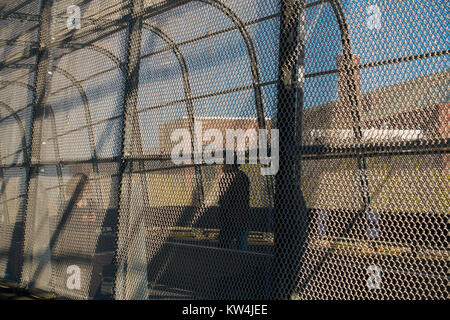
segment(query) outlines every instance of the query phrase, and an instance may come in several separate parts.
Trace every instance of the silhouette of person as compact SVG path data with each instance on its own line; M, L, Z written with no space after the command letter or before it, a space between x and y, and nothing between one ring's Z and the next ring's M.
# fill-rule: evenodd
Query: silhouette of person
M219 181L219 220L220 232L218 238L218 246L222 248L230 248L233 240L237 239L240 250L246 251L248 244L249 200L249 179L245 173L239 169L238 164L225 164L223 167L223 174Z

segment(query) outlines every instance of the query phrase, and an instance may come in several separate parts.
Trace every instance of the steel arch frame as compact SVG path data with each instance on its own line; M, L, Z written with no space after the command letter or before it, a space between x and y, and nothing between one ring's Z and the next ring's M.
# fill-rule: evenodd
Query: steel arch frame
M194 0L192 1L205 3L217 9L227 16L235 25L238 29L245 43L248 53L250 61L250 66L251 70L257 115L258 126L261 130L266 128L266 124L264 111L264 107L262 99L262 93L260 85L260 79L258 66L258 62L256 52L253 42L243 22L234 12L221 2L216 0Z
M0 101L0 106L10 112L10 115L1 119L0 118L0 122L3 121L11 116L13 117L18 125L22 135L21 140L21 146L23 154L23 159L24 165L28 164L28 150L26 137L25 128L22 121L16 111L10 106L2 101Z
M189 128L191 136L191 150L192 160L194 164L195 179L197 187L199 188L200 198L201 196L200 202L202 202L204 197L204 193L202 177L202 171L200 166L194 162L195 138L194 132L195 120L193 97L189 79L189 73L186 61L177 44L167 35L159 28L147 22L143 22L143 29L148 30L155 34L165 42L169 46L176 57L179 64L182 73L184 93L186 101L186 107L188 115L189 121Z
M22 161L24 166L28 164L28 158L27 145L25 131L22 120L20 118L17 114L12 107L0 100L0 106L10 112L10 115L1 119L0 118L0 122L9 117L12 116L17 124L20 130L22 135L21 142L22 153L23 153L22 157ZM4 198L6 186L5 175L2 160L2 156L1 149L2 145L0 142L0 176L1 180L0 193L0 197ZM4 205L5 214L9 217L8 211L7 202L6 198L2 200L3 207ZM4 220L6 224L10 218Z
M89 101L85 90L83 86L71 73L57 65L61 62L61 57L57 64L53 66L53 70L59 73L69 80L72 84L78 91L81 97L83 104L85 114L85 118L87 125L88 136L89 140L89 147L91 155L93 169L96 175L99 176L99 171L98 162L96 161L97 157L95 138L95 134L94 132ZM85 46L81 46L78 49L74 50L67 54L68 56L74 52L84 49L88 50L92 50L101 54L105 56L115 63L117 67L122 73L124 75L125 73L122 62L113 54L108 50L99 46L92 44ZM103 204L103 199L101 194L101 188L97 178L95 181L97 196L99 202Z

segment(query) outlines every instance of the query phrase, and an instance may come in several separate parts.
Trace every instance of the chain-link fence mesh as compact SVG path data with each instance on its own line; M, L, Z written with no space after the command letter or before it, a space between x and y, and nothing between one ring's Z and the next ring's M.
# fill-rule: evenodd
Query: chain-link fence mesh
M74 299L395 299L448 298L448 80L447 5L445 1L265 0L137 0L133 1L23 0L0 2L0 278L31 289L39 289ZM246 161L238 166L223 164L231 148ZM262 174L273 163L263 162L264 152L275 161L275 174ZM185 151L183 162L173 160L178 151ZM232 139L243 133L243 145ZM204 158L212 149L215 162Z

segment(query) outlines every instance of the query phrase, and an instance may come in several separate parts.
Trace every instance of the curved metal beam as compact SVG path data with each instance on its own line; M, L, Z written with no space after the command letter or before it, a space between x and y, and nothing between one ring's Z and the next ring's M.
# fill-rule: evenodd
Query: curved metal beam
M21 144L23 155L23 160L24 164L29 164L28 160L29 160L28 156L26 138L25 129L22 121L13 108L7 104L1 101L0 102L0 107L2 107L8 111L13 116L16 121L18 125L22 135Z
M194 125L195 127L193 98L188 73L188 69L186 61L177 44L160 29L157 27L146 22L143 22L143 28L152 32L162 39L171 49L175 55L179 63L181 69L183 80L184 92L186 99L186 108L188 113L189 123L189 128L191 135L191 143L192 157L194 157L195 144ZM200 194L202 198L204 194L202 179L201 167L197 165L194 166L196 183L200 190Z
M65 70L57 66L53 66L54 71L58 72L68 79L77 89L82 99L85 113L85 117L87 124L89 145L92 159L96 160L97 158L96 152L95 137L93 129L93 125L91 116L89 103L86 92L83 87L80 83L75 77ZM101 202L102 200L101 193L101 189L99 183L97 179L95 179L96 189L98 196L98 201ZM95 173L97 176L99 173L98 162L94 160L92 165Z
M76 87L79 92L83 102L85 113L85 117L87 124L88 134L91 156L94 161L97 157L96 153L95 136L93 130L93 126L92 119L90 111L90 107L87 95L80 81L79 81L71 74L67 71L56 65L54 68L54 70L60 73L72 82L72 85ZM110 51L102 47L98 46L94 44L84 45L86 46L81 45L74 50L67 54L69 55L76 51L83 49L92 50L97 52L109 58L112 62L116 64L117 68L121 71L124 76L128 73L122 61L118 58ZM96 187L100 203L101 201L101 189L96 178ZM98 163L95 161L92 163L94 171L98 176L99 172ZM61 59L62 57L58 58Z
M13 116L19 124L20 125L23 136L24 141L25 143L24 160L28 165L29 163L30 156L28 153L28 145L26 144L26 140L25 129L23 125L23 123L20 118L17 114L18 111L13 110L11 107L6 104L2 102L0 102L6 109L6 105L9 109L10 107L9 111L13 111L8 116L0 119L0 122L4 121L7 117ZM31 85L17 81L1 80L0 79L0 83L6 85L1 89L3 89L11 85L17 85L30 90L33 92L35 88ZM30 106L33 106L33 103L26 105L25 109Z
M345 19L342 8L338 0L331 0L332 7L335 12L341 32L341 39L343 48L343 59L348 62L344 66L344 70L347 74L347 79L350 90L349 96L351 104L351 114L353 122L353 132L359 144L362 138L361 117L359 107L360 109L359 92L360 90L357 84L355 66L354 66L348 28ZM371 204L371 199L369 189L369 182L366 171L367 169L366 157L362 153L358 152L357 156L358 168L358 173L361 189L361 197L363 202L363 206L360 211L360 214L355 218L357 219L368 209Z
M59 149L59 145L56 128L56 122L54 112L52 106L47 106L52 118L52 131L54 138L54 148L56 159L58 163L57 168L58 182L60 189L62 197L62 201L64 201L64 192L62 192L63 179L62 174L61 165L59 164L61 160ZM24 155L22 160L29 166L31 165L30 160L30 156L28 153L26 141L25 130L22 122L20 118L14 110L4 103L0 101L0 105L2 105L5 107L9 107L12 112L5 118L0 119L0 122L10 116L14 117L18 123L21 129L23 137L22 142L22 147ZM6 87L13 84L17 84L30 90L34 92L34 87L30 85L15 81L2 81L3 83L7 83ZM25 108L29 106L33 106L33 104L28 104Z
M252 77L252 84L254 92L257 115L258 129L265 129L266 126L260 81L256 51L251 38L243 23L233 11L221 2L214 0L194 0L212 6L220 11L228 17L238 29L245 43L249 57ZM178 47L174 41L168 37L158 28L153 26L153 31L169 45L179 61L182 71L187 105L188 115L190 119L191 140L192 152L194 149L193 133L194 127L194 117L192 95L188 77L188 70L186 62ZM147 23L143 24L147 27L152 26ZM195 170L198 171L201 178L200 168Z
M48 105L47 109L50 113L52 124L52 132L55 140L53 144L56 160L58 163L56 169L58 177L58 184L61 192L62 200L64 202L64 192L62 192L63 181L61 165L59 164L61 161L61 156L59 148L58 135L57 135L55 114L53 110L52 106ZM28 146L26 145L25 130L24 126L16 112L14 112L10 114L20 121L20 124L23 136L23 143L25 143L24 157L23 161L31 167L30 156L27 151ZM6 84L5 88L11 85L17 85L27 89L34 93L35 87L29 84L17 81L2 80L0 83ZM26 105L25 109L29 106L33 106L33 103ZM1 118L0 122L4 120L6 118Z
M32 107L34 105L31 103L29 104L23 108L22 108L18 110L13 111L15 112L9 114L6 116L2 118L0 118L0 123L6 120L11 117L13 117L19 113L27 109L28 107Z
M92 154L91 156L95 156L95 138L93 130L93 126L90 109L89 103L86 92L83 87L77 79L71 74L67 71L58 66L54 66L53 69L57 72L61 74L69 80L77 89L82 99L83 104L85 113L85 117L88 127L88 135L90 150Z
M88 45L81 45L77 47L72 51L66 54L55 59L55 60L59 60L67 55L69 55L79 50L84 49L91 50L100 53L108 58L117 65L118 68L125 74L126 74L126 70L123 62L110 51L102 47L98 46L94 44L90 44Z
M177 44L160 29L155 26L145 22L143 28L149 30L154 33L164 41L171 48L177 59L179 63L182 73L184 89L185 97L186 95L186 100L188 116L193 122L194 118L194 109L192 96L192 92L188 75L188 69L186 61L179 48Z
M266 127L264 112L264 108L262 98L262 94L260 86L260 78L258 70L258 65L256 53L252 40L242 21L232 10L222 3L216 0L194 0L191 2L199 2L204 3L213 7L217 9L226 15L233 23L236 26L244 41L249 55L252 78L252 85L254 90L257 113L258 126L262 129ZM90 48L97 51L98 47L95 46ZM103 48L101 53L105 54L107 52ZM84 47L80 46L80 48L76 48L75 50L81 49ZM88 48L93 45L89 45L83 48Z
M85 112L85 116L88 127L88 133L90 148L92 153L95 153L95 139L92 127L93 127L89 103L86 92L80 82L70 73L64 69L57 66L53 66L53 69L65 77L72 82L72 85L76 87L82 99Z
M3 89L10 85L17 85L28 89L32 91L34 91L35 87L29 84L23 83L19 81L18 81L0 80L0 84L3 84L6 85L2 88L0 88L1 91Z
M212 6L219 10L231 19L232 21L238 29L246 45L250 61L253 85L257 115L258 127L261 129L265 129L266 125L264 112L264 108L262 98L262 93L260 85L260 79L258 69L258 65L256 53L251 37L246 29L244 24L234 12L222 3L216 0L193 0L195 1L204 3Z
M344 59L347 63L344 64L344 71L346 72L347 76L348 85L350 89L350 100L353 105L351 112L354 124L353 130L356 138L361 141L362 135L362 130L360 124L360 117L358 95L358 87L355 78L355 68L352 61L352 51L348 28L344 13L341 5L339 0L328 0L333 10L337 20L341 36L342 50L342 54ZM363 159L364 163L366 161Z
M359 144L362 138L361 119L359 107L359 90L356 78L356 68L353 62L352 50L348 27L342 7L339 0L327 0L331 5L337 20L341 35L342 51L342 55L344 60L343 69L349 89L349 97L351 109L351 115L353 123L353 132ZM361 197L363 202L363 206L351 224L347 228L352 227L356 220L361 217L362 213L368 209L371 203L371 199L369 191L369 181L367 177L366 168L367 170L366 158L363 153L357 152L358 176L361 188Z
M22 121L15 110L10 106L2 101L0 101L0 106L6 109L10 114L6 117L1 119L1 121L11 116L15 119L20 130L22 135L21 143L22 147L23 159L23 165L29 165L29 158L27 150L27 144L26 140L25 129ZM2 184L0 188L0 195L3 199L2 200L4 207L6 218L5 223L8 223L9 218L8 209L6 202L7 201L4 195L6 184L4 176L4 168L2 167L0 169L0 175L2 179ZM0 151L0 166L3 166L1 156L1 150ZM1 143L0 147L1 148Z
M351 57L351 43L350 41L348 28L343 10L339 0L327 0L330 4L336 17L338 24L341 36L341 41L343 53L343 55L349 58Z
M52 118L52 133L53 133L56 145L55 146L55 155L58 161L62 160L61 159L59 150L59 146L56 128L56 122L53 108L49 105L47 107L51 114ZM28 89L32 91L34 90L34 86L20 82L16 81L9 81L1 80L0 83L5 83L6 87L10 85L18 85ZM23 133L24 138L25 136L25 130L22 122L20 118L17 114L17 111L15 111L11 108L12 113L6 117L0 119L0 123L6 119L11 116L15 117L16 121L20 121L20 125ZM23 110L30 106L34 106L33 105L32 103L26 106ZM29 156L27 152L26 158L27 156L27 161L29 160ZM5 105L7 105L2 102L0 100L0 103Z
M58 139L56 127L56 121L54 112L52 106L48 105L47 109L50 113L52 124L52 131L54 138L54 149L56 160L58 163L57 167L58 183L61 190L62 190L63 181L61 165L60 166L61 159ZM16 111L15 112L11 107L10 111L14 111L4 118L0 119L0 122L4 120L8 117L13 116L18 122L22 132L23 137L22 146L24 154L23 160L26 164L31 165L30 160L30 156L27 151L28 145L27 147L26 141L25 130L22 122ZM16 81L0 81L0 83L5 83L6 87L10 85L18 85L28 89L32 91L34 90L34 86ZM64 202L64 192L61 192L62 199ZM7 105L0 101L0 105L7 106ZM28 104L25 108L29 106L33 106L33 104ZM25 148L23 147L23 143L25 143Z
M56 158L57 165L56 167L57 171L59 188L62 205L65 201L65 194L63 190L63 179L62 168L61 163L62 161L60 153L58 138L56 124L56 120L54 111L51 105L49 105L45 107L48 108L49 113L51 118L52 127L52 131L54 138L54 144L53 142L55 156Z

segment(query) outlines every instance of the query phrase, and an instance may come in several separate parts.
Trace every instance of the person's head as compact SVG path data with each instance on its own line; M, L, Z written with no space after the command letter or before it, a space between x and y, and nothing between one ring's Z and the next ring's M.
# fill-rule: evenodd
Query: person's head
M228 152L229 152L228 150L224 152L226 152L227 156L226 160L222 166L223 172L227 173L228 172L235 172L239 170L238 159L238 154L233 152L233 155L232 160L230 159L228 158ZM230 164L230 160L231 160L231 162Z
M223 170L225 173L230 172L234 172L239 170L239 165L236 163L232 163L234 164L224 164L223 166Z

